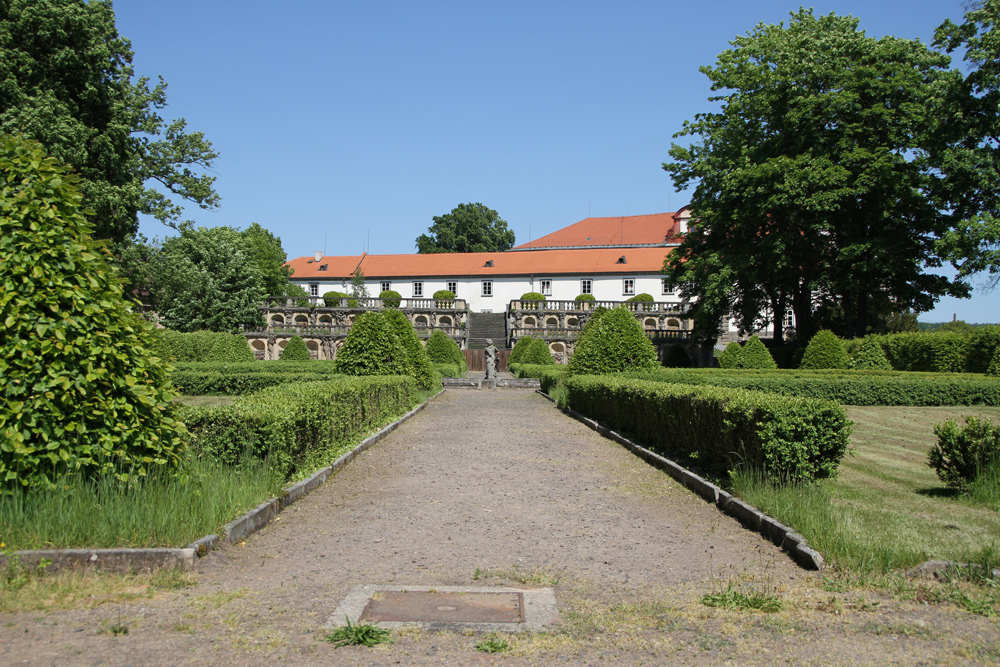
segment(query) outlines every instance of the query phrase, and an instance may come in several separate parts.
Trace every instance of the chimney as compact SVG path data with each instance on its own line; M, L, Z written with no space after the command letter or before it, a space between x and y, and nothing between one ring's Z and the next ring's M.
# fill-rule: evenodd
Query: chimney
M315 261L317 262L321 260L324 254L320 251L316 251L315 254Z

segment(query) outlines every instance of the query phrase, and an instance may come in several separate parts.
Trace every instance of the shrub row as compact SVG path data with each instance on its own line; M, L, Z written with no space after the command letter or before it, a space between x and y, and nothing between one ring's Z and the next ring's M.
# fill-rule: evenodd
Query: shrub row
M254 356L245 337L241 335L206 331L184 333L166 329L160 329L155 331L155 350L163 360L174 362L224 362L233 363L254 361Z
M229 364L219 363L186 363L178 364L170 376L176 389L184 395L241 395L269 387L294 382L326 380L336 376L332 362L322 361L311 361L307 362L282 362Z
M415 380L408 376L378 376L374 377L343 377L320 382L299 382L268 388L242 397L231 405L219 408L185 410L183 416L191 435L191 445L198 454L236 466L245 456L262 460L266 458L289 479L298 471L309 471L330 463L350 444L392 418L401 414L415 403L417 388Z
M818 371L797 370L742 371L707 369L658 369L653 371L628 373L628 377L662 382L717 386L767 392L781 395L832 400L845 405L872 406L933 406L981 404L1000 405L1000 382L983 376L966 374L950 375L909 373L886 371Z
M671 384L613 376L570 376L564 382L568 406L616 430L634 435L650 447L666 455L686 458L707 472L723 476L740 467L758 470L771 479L788 483L833 476L847 448L851 425L842 407L831 401L782 396L728 388Z
M873 339L880 345L894 370L905 371L960 373L986 373L1000 343L1000 326L977 327L972 333L967 335L953 332L910 333L870 336L862 340ZM849 353L853 358L855 349L861 340L845 341Z
M551 394L556 385L567 376L568 369L565 365L542 364L512 363L507 366L509 370L516 378L536 378L540 380L541 390L546 393Z
M465 374L460 365L456 363L450 363L432 362L434 367L442 377L455 378L463 377Z

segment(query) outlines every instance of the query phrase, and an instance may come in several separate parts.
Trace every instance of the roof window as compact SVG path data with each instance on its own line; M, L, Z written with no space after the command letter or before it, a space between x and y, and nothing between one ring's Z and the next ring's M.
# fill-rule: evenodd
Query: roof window
M625 254L618 259L616 263L619 264L627 264L627 260Z
M318 270L321 271L327 271L328 269L328 264L324 264L320 266Z
M487 260L484 265L486 267L492 267L494 266L494 262L491 258L491 260Z

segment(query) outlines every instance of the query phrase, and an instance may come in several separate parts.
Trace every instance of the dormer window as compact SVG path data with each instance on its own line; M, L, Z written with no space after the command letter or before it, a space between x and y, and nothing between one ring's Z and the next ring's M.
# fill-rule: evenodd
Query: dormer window
M626 256L622 255L617 261L616 264L627 264L627 261Z
M491 269L494 265L494 261L491 259L492 260L487 260L484 265L486 267L490 267Z
M319 271L327 271L328 269L328 264L324 264L319 267Z

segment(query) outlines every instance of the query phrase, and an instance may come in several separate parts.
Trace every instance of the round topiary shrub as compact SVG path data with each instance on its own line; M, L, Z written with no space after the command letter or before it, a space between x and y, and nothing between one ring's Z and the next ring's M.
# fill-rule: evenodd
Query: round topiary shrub
M441 330L433 330L424 348L432 362L437 363L454 363L459 365L463 375L468 369L464 354L458 344Z
M858 370L893 370L882 347L875 338L867 336L856 341L849 356L848 368Z
M288 342L278 358L284 361L307 361L311 360L311 356L307 346L303 339L299 336L295 334Z
M770 353L758 337L754 334L743 347L741 354L737 361L735 368L746 369L776 369L777 365Z
M820 330L810 339L799 365L799 369L847 369L849 359L843 342L832 332L828 330Z
M324 303L326 307L340 308L342 303L341 299L347 298L350 296L345 293L337 291L329 291L323 294ZM348 300L348 307L352 308L357 307L357 301L352 298Z
M658 366L655 348L646 336L641 325L632 312L625 307L621 306L610 310L598 309L585 325L577 341L574 352L569 361L569 374L598 374L650 369Z
M655 300L649 293L640 293L626 300L626 303L635 303L644 304L653 303ZM646 305L635 306L635 308L642 311L648 311L652 309Z
M575 301L580 302L592 302L597 301L593 294L581 294L575 297Z
M680 343L674 343L668 347L663 360L663 367L680 368L688 368L695 365L685 346Z
M521 295L521 308L527 310L534 310L539 308L539 304L534 302L540 301L544 302L547 298L539 292L528 292Z
M436 301L436 306L439 308L450 308L454 306L454 301L456 297L455 292L446 289L434 292L433 297Z
M555 360L547 343L541 339L530 339L529 343L521 362L525 364L535 364L546 365L555 364Z
M380 293L379 297L382 301L384 307L387 308L394 309L399 307L402 299L401 295L399 292L392 290L385 290Z
M729 369L738 367L739 359L742 354L743 349L739 342L732 340L727 346L723 352L717 358L720 368Z
M526 363L523 360L534 339L532 336L523 336L516 341L508 358L508 363Z
M334 364L335 370L340 373L357 376L380 375L407 375L407 369L399 344L388 325L382 312L370 311L359 314L356 318L344 344L337 354Z
M386 323L399 344L407 369L407 374L415 378L418 388L427 390L438 387L441 383L440 378L412 325L407 316L398 310L389 310L384 313Z
M176 416L168 378L156 354L151 325L132 313L116 271L106 260L104 250L89 237L92 228L80 211L79 179L47 155L37 142L5 136L0 142L0 285L0 320L4 325L0 343L0 434L0 487L48 485L65 472L92 477L109 473L126 480L176 468L182 460L186 430Z

